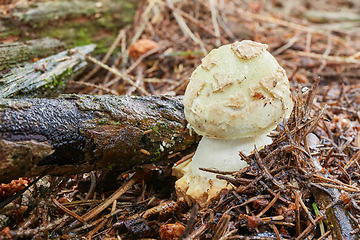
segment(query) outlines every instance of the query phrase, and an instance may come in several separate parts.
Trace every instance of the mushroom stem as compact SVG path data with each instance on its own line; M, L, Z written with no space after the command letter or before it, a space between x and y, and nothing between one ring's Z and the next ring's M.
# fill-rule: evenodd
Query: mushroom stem
M242 151L245 155L249 155L253 151L255 146L259 148L263 146L272 142L271 138L265 134L257 137L253 137L236 139L219 139L203 137L199 143L198 147L192 160L191 168L192 172L199 171L199 175L210 179L215 178L216 174L214 173L198 170L201 168L216 169L222 171L236 171L246 167L247 163L239 157L239 151Z
M271 138L265 134L255 137L235 139L219 139L203 137L199 143L198 147L192 160L187 163L175 167L176 175L181 178L176 182L176 189L178 196L184 196L189 203L195 201L202 205L206 205L212 198L216 197L221 189L232 187L224 180L216 179L216 174L198 169L201 168L214 169L222 171L237 171L248 166L246 162L238 155L241 150L244 154L249 155L254 150L254 146L260 148L272 142Z

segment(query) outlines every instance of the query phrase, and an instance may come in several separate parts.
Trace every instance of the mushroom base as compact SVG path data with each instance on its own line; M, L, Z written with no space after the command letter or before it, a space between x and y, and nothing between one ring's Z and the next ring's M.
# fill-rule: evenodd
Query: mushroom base
M193 158L173 168L173 174L179 178L175 183L175 187L178 197L184 197L190 206L193 202L197 202L202 207L203 207L209 204L213 198L217 197L221 190L225 188L230 189L234 187L231 184L224 180L217 179L216 174L200 170L198 168L216 169L222 171L237 171L248 166L246 162L241 159L239 155L239 151L242 151L245 155L249 155L254 148L254 146L261 147L272 142L271 138L264 135L257 137L230 140L218 139L212 139L203 137L200 142Z

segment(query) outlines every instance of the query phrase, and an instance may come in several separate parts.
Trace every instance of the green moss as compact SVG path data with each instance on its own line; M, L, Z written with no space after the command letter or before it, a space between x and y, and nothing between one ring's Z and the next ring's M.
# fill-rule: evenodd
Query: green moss
M52 74L51 79L44 79L44 80L49 83L45 85L45 88L51 88L49 89L55 88L59 86L63 85L64 80L72 74L72 70L69 66L64 72L59 75L53 75Z
M113 169L115 165L113 162L112 164L108 164L107 168L110 170L114 170Z
M99 120L98 118L98 122L100 125L104 125L108 123L108 119L104 118L100 118Z
M149 161L154 162L155 162L161 157L162 153L160 148L158 148L153 154L156 156L154 157Z
M151 128L154 133L159 134L158 127L157 125L152 125L152 127Z
M124 8L119 17L121 20L117 19L116 14L110 13L102 14L100 18L94 19L90 19L83 22L74 20L75 21L68 21L64 24L60 26L48 27L42 29L41 36L47 36L55 38L65 42L67 47L81 46L86 45L93 43L97 43L97 48L93 54L106 53L113 42L117 35L119 30L126 24L131 23L133 18L134 12L134 8L128 7L130 8ZM129 9L128 11L124 9Z
M21 32L19 31L21 30L14 28L16 29L12 29L8 31L2 31L0 35L0 40L4 39L10 36L19 36Z

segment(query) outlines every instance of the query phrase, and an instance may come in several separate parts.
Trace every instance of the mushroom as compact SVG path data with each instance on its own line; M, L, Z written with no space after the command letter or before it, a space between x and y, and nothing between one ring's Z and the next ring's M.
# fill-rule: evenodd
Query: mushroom
M248 40L232 43L211 51L207 56L203 58L201 63L192 74L184 96L184 106L185 116L191 127L197 133L203 136L192 159L173 167L173 174L179 178L175 184L177 195L186 199L188 203L196 202L201 206L205 206L224 188L232 188L231 184L224 180L217 179L215 173L199 170L199 168L216 169L222 171L237 171L248 166L246 162L239 157L239 150L248 155L254 150L254 146L260 148L272 142L271 138L267 136L278 124L290 115L293 104L290 91L289 83L284 70L267 50L268 45Z

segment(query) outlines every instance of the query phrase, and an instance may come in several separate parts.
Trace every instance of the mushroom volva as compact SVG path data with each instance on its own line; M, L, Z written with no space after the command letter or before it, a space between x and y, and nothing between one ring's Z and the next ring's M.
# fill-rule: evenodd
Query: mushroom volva
M285 71L267 50L268 45L248 40L225 45L211 51L207 56L203 58L201 63L192 74L184 96L184 106L185 116L191 127L197 133L203 136L193 157L190 161L174 166L173 173L179 178L176 182L175 187L178 196L183 197L189 202L196 202L203 206L207 205L211 199L217 196L221 189L233 187L227 181L216 178L216 174L200 170L200 168L216 169L222 171L236 171L246 167L247 163L240 158L239 151L243 152L247 155L251 153L255 146L259 148L272 142L271 138L266 135L279 123L289 116L293 105L289 84Z

